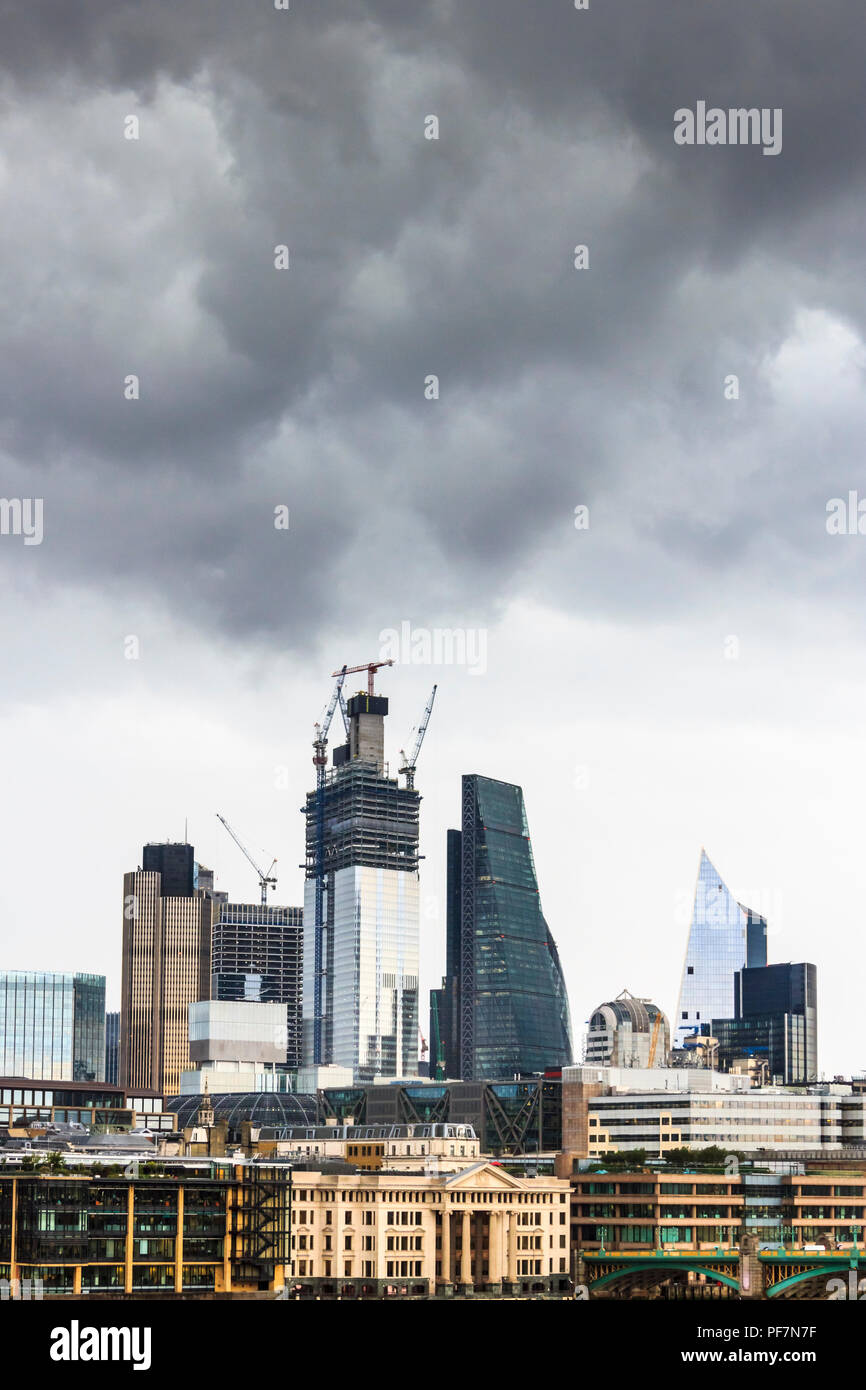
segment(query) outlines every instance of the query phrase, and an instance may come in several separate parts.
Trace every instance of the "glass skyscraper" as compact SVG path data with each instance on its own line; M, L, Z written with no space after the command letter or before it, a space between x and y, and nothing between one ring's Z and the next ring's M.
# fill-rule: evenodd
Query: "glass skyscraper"
M13 971L0 973L0 1069L3 1075L55 1081L105 1081L105 977L93 974Z
M747 968L737 973L735 980L735 1017L730 1019L713 1019L712 1029L719 1042L718 1058L721 1070L729 1070L739 1061L745 1059L765 1066L767 1080L789 1085L813 1083L818 1080L817 1039L817 970L812 963L779 963L758 968Z
M517 1074L537 1073L572 1063L572 1042L567 994L556 945L543 916L521 787L472 774L462 777L462 831L448 831L447 972L442 991L436 991L436 1009L447 1075L469 1079L506 1080Z
M692 916L677 1009L674 1048L681 1049L686 1039L696 1034L710 1036L713 1018L733 1018L735 1014L735 975L745 967L765 966L767 962L766 920L736 901L702 848Z
M334 767L327 773L321 809L314 791L306 800L306 873L303 927L303 1055L305 1066L334 1064L351 1069L356 1082L371 1082L380 1077L412 1077L418 1074L419 898L418 857L419 793L388 775L384 760L384 718L389 709L386 698L361 692L348 701L349 742L334 750ZM316 942L316 883L318 863L319 808L323 815L323 906L321 940Z
M105 1083L118 1086L119 1080L120 1021L120 1015L119 1011L106 1012L105 1041Z

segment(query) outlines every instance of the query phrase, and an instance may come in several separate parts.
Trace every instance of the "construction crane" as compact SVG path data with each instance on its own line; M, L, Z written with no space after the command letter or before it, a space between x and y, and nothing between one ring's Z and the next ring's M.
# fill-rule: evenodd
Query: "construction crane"
M406 776L406 788L410 790L414 788L414 778L418 758L432 712L438 686L435 683L421 720L411 757L407 758L404 750L400 750L402 762L399 771Z
M316 843L314 941L314 1064L322 1064L322 1037L324 957L323 941L324 935L324 857L325 797L328 733L338 702L348 732L348 719L342 695L342 689L348 668L344 666L336 673L337 681L323 721L315 725L314 754L313 762L316 770Z
M653 1067L657 1048L662 1015L660 1011L658 1011L655 1018L652 1031L649 1053L648 1064L649 1069Z
M338 679L322 723L315 724L316 736L313 743L314 751L314 765L318 770L326 768L327 760L327 743L329 730L337 704L340 704L342 714L348 731L348 716L342 693L342 688L348 668L343 667L341 671L334 673Z
M431 993L432 1019L431 1041L433 1048L431 1056L431 1065L434 1069L431 1074L436 1080L443 1080L445 1076L445 1066L444 1049L442 1045L438 1005L438 991L434 990Z
M341 671L331 673L334 678L348 674L357 673L366 671L368 676L368 695L372 697L374 693L374 680L375 672L382 667L394 665L394 659L387 659L351 667L344 666Z
M259 879L262 905L266 905L268 890L276 885L277 879L272 876L272 870L278 861L274 858L266 873L258 866L227 820L217 812L217 817L231 836L255 871Z
M348 742L350 729L349 718L346 701L341 688L339 694L339 704L345 732Z

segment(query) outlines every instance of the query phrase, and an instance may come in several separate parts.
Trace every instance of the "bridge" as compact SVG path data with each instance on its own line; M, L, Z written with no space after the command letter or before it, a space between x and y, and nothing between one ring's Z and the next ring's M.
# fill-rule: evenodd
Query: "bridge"
M579 1252L577 1282L588 1289L590 1298L725 1298L744 1299L765 1298L823 1300L866 1297L866 1251L856 1247L835 1251L814 1252L796 1248L787 1250L725 1249L717 1247L715 1251L664 1250Z

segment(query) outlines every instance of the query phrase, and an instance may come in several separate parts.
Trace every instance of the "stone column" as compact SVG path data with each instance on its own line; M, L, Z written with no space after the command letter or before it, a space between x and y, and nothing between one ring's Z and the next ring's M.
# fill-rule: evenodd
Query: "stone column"
M446 1284L451 1282L451 1224L449 1208L443 1206L441 1221L441 1281Z
M514 1211L509 1211L506 1217L507 1229L506 1228L508 1282L514 1284L517 1280L517 1229Z
M471 1214L467 1209L462 1212L462 1239L461 1262L461 1282L465 1285L471 1284L473 1279L472 1272L472 1262L473 1254L471 1240Z
M500 1278L503 1283L508 1279L508 1223L509 1219L507 1209L500 1209L499 1216L499 1246Z
M502 1212L497 1210L490 1213L489 1240L488 1283L492 1292L500 1291L502 1282Z

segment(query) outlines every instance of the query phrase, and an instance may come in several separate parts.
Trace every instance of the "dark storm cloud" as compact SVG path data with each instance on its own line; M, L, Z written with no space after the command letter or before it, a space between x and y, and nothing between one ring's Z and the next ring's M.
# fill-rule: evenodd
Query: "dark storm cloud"
M185 594L189 611L235 631L280 630L299 643L335 611L371 613L397 591L410 612L497 604L535 562L558 602L609 606L684 602L689 590L658 567L700 576L750 562L754 538L769 526L784 534L800 579L818 562L803 507L823 504L814 486L813 434L855 467L858 421L804 420L781 467L765 467L780 422L759 375L804 304L864 322L858 278L864 127L859 115L866 25L843 3L599 3L579 13L566 0L324 4L293 0L289 14L257 3L50 3L1 6L6 136L2 422L6 495L45 493L47 538L40 556L47 580L84 579ZM673 110L697 102L784 108L784 153L772 160L756 149L680 149L672 143ZM610 549L563 556L555 547L577 502L594 501ZM742 373L745 399L731 411L720 393L726 373ZM270 517L280 501L293 509L290 536L274 533ZM590 244L591 271L571 268L575 243ZM141 401L123 401L123 377L141 375ZM289 243L293 269L273 270L273 247ZM123 117L141 116L141 141L122 140ZM423 380L440 375L442 400L424 402ZM422 138L428 112L442 120L438 143ZM389 554L388 533L415 537Z

